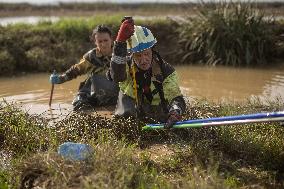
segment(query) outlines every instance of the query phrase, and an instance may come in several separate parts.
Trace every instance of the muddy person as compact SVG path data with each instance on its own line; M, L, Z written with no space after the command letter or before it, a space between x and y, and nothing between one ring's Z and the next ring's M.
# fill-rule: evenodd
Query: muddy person
M119 82L120 92L119 90L118 100L115 112L115 116L146 118L151 118L159 121L166 122L166 128L171 128L175 122L180 120L181 116L185 109L185 102L177 82L177 73L173 67L162 59L159 53L154 48L157 41L150 30L146 27L134 25L134 20L130 17L123 20L114 44L113 54L109 74L109 78L116 82Z
M119 89L117 83L110 81L106 78L106 73L109 69L112 52L113 43L111 30L107 27L103 25L99 25L94 29L90 38L96 47L85 54L80 61L80 62L74 65L62 74L52 74L50 77L50 82L53 84L61 84L67 81L69 81L83 74L88 74L87 79L83 82L80 83L78 94L72 103L75 111L80 110L91 110L98 106L115 105L117 101L117 97Z

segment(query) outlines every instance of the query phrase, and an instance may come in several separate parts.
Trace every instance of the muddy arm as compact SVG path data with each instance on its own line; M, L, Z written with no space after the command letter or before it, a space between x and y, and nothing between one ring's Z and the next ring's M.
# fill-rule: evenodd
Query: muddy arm
M86 59L84 58L82 58L79 63L74 65L65 72L64 75L67 76L68 80L72 80L72 79L76 78L76 77L86 73L93 69L94 66Z
M175 71L168 75L167 78L164 80L163 85L163 86L165 97L169 102L169 111L176 110L181 114L184 113L186 106L185 101L179 87L178 82L177 72Z

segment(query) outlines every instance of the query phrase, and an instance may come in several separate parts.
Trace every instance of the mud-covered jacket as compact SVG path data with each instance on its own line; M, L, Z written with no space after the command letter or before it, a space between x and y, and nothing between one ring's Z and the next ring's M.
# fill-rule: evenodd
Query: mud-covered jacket
M71 80L77 77L78 76L85 74L93 74L104 75L105 77L105 74L109 68L111 56L103 56L99 50L97 49L99 48L94 48L86 53L80 61L80 62L74 65L65 72L66 77L67 75L68 80Z
M150 98L150 103L148 99L148 102L152 105L163 105L164 102L167 103L167 107L168 111L177 110L181 113L183 113L185 109L185 103L178 84L177 79L177 73L173 67L169 64L162 60L158 53L153 50L153 59L152 66L150 71L152 76L147 79L151 79L150 85L150 89L152 94L152 98ZM133 61L131 57L127 57L126 43L120 42L115 42L113 55L111 60L110 73L111 77L115 82L119 82L120 91L134 99L139 104L147 99L143 98L143 91L139 85L140 81L138 80L136 81L138 73L141 72ZM135 71L135 77L133 76ZM136 82L137 85L133 84Z

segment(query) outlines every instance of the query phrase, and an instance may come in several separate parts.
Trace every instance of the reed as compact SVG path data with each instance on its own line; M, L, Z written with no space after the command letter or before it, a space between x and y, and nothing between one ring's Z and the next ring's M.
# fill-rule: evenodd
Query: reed
M193 62L203 62L210 65L217 65L219 64L237 66L251 66L267 64L272 57L276 48L274 38L273 29L272 29L275 24L273 17L266 17L264 13L258 9L255 4L248 2L221 2L214 4L200 4L196 17L191 16L187 17L186 23L179 29L180 33L180 42L183 48L183 61L185 62L189 60Z

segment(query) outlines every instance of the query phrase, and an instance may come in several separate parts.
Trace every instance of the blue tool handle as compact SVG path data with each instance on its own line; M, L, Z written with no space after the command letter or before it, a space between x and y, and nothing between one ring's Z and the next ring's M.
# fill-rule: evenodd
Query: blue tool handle
M189 120L177 122L176 121L175 125L187 124L200 123L205 123L219 121L230 121L237 120L254 119L268 118L277 117L284 117L284 111L279 111L281 112L273 112L263 113L251 114L243 115L231 116L219 117L203 119ZM157 126L162 125L164 124L148 124L148 126Z

